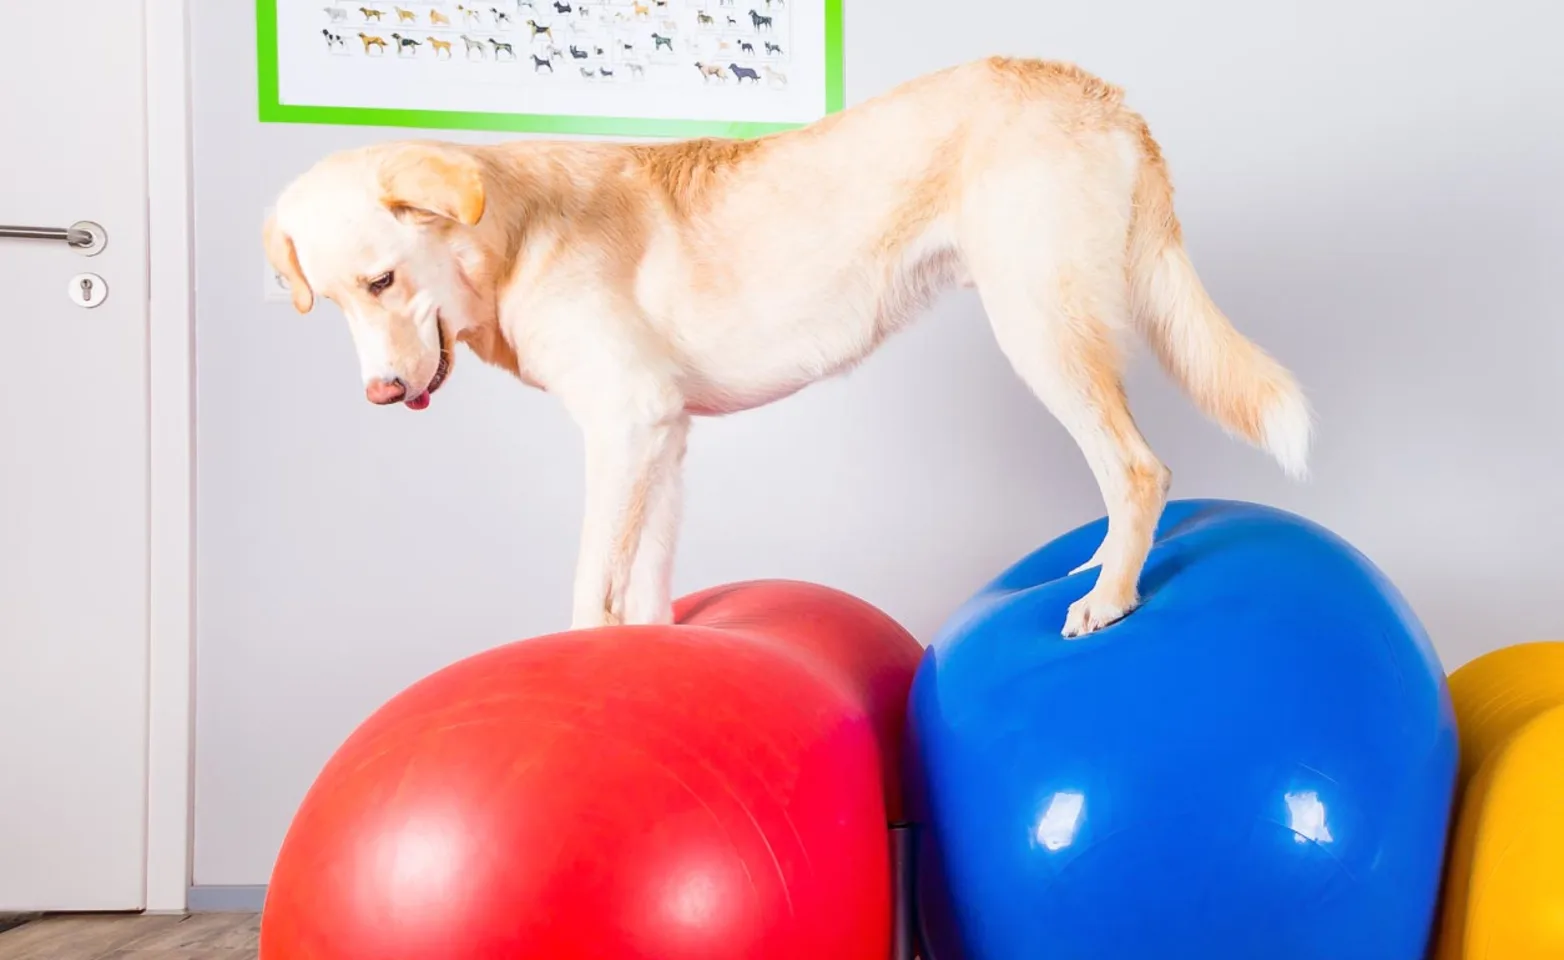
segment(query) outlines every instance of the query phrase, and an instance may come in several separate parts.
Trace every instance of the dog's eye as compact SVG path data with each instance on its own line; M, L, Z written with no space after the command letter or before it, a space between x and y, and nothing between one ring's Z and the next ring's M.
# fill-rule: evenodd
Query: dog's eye
M377 296L381 294L393 284L394 280L394 271L388 271L369 282L368 289L371 294Z

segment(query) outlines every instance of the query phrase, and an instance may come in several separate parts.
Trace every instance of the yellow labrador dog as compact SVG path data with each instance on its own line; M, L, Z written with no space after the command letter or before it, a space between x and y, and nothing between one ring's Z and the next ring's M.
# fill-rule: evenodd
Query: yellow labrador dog
M1080 446L1105 499L1109 521L1103 544L1084 568L1101 565L1095 585L1070 608L1061 632L1075 637L1128 615L1171 476L1138 432L1121 387L1121 331L1137 329L1198 407L1233 434L1269 451L1291 475L1304 472L1313 416L1293 376L1235 329L1207 295L1182 245L1167 169L1143 119L1124 104L1120 90L1069 64L993 57L936 72L802 129L753 140L628 144L529 141L479 147L422 141L380 144L330 155L285 188L265 229L265 249L302 313L321 295L339 304L351 328L369 401L424 409L451 372L456 343L557 397L585 433L586 505L573 599L574 627L667 621L687 433L692 415L726 414L767 404L859 363L941 289L958 284L977 288L999 344L1017 372Z

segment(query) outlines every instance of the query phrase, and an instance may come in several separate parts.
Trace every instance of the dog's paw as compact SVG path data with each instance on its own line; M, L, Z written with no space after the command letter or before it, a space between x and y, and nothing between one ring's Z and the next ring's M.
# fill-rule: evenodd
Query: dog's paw
M1136 604L1133 598L1126 602L1112 600L1095 589L1070 606L1061 634L1066 638L1075 638L1097 631L1122 619L1134 610Z
M584 602L577 605L573 613L570 630L574 631L595 629L603 627L622 625L624 618L607 603Z
M666 591L641 591L632 589L625 599L623 606L624 612L623 623L631 625L668 625L674 622L673 607Z
M673 611L670 604L657 607L643 608L629 608L622 622L627 625L670 625L674 623Z

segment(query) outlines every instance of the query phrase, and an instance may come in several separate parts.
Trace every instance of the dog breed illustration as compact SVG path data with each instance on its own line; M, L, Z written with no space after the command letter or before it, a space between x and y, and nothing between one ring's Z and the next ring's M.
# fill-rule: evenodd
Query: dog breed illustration
M553 5L555 11L559 14L564 14L569 15L572 11L572 6L568 3L556 1Z
M491 7L490 11L497 29L507 29L511 26L512 18L510 13Z
M747 54L753 55L755 51L754 45L747 41L741 40L737 43L741 51Z
M759 85L760 81L760 74L753 69L741 66L736 63L730 63L729 69L740 85L747 79L752 81L755 85Z
M573 44L568 47L570 55L573 59L579 59L584 60L590 57L589 51L583 50Z
M638 2L632 3L632 11L634 16L640 18L649 18L651 10L650 6L644 3Z
M565 60L565 53L557 46L550 44L543 51L544 57L552 61L556 59L561 60Z
M383 11L377 9L365 7L360 7L359 10L364 17L366 22L374 21L377 22L381 21L383 17Z
M511 43L493 38L489 38L488 42L492 48L496 60L500 59L501 52L505 54L511 59L515 60L515 53Z
M738 27L738 20L729 14L726 18L727 25L730 27Z
M540 25L534 20L529 19L525 22L531 32L530 36L532 40L536 40L540 36L546 36L551 42L555 39L551 26Z
M344 38L339 34L334 34L328 29L322 29L322 33L325 39L328 50L335 48L344 48Z
M534 73L540 72L546 67L552 75L554 70L551 58L547 57L539 57L534 54L530 56L534 66Z
M450 376L456 344L555 397L581 429L586 454L584 512L570 600L571 627L668 622L691 418L732 414L768 404L859 366L944 289L972 287L1012 369L1079 447L1107 506L1105 537L1076 570L1097 568L1055 628L1077 637L1136 614L1138 584L1172 477L1137 428L1123 387L1124 335L1139 333L1195 406L1234 435L1268 451L1290 474L1306 471L1313 417L1295 377L1233 325L1206 291L1184 245L1166 160L1145 122L1116 87L1070 64L995 56L919 77L808 126L754 139L627 143L522 140L489 145L410 141L363 146L323 158L284 189L262 234L268 261L287 281L296 310L306 313L321 296L336 302L347 319L368 401L423 410ZM391 549L419 551L432 535L405 515ZM316 333L289 332L298 350Z
M443 53L446 59L452 58L452 44L450 41L431 36L426 38L437 59Z
M379 36L367 35L361 32L358 35L362 42L365 54L369 54L372 47L378 48L380 53L384 53L387 45L385 40Z
M393 33L391 36L397 47L397 55L401 57L404 53L415 55L421 42L409 37L404 37L397 33Z
M417 23L417 12L396 6L395 5L394 10L398 18L398 23Z
M773 30L773 18L770 16L765 16L752 9L750 15L754 29L758 32L764 30Z
M596 71L588 67L580 67L579 70L582 77L589 80L593 79L596 75Z
M775 87L786 87L788 83L788 78L786 73L780 70L774 68L769 65L762 65L762 71L771 85Z
M782 55L783 49L780 45L769 41L764 41L764 47L767 55Z
M673 38L654 33L650 35L654 43L654 53L659 48L666 48L671 54L673 51Z
M460 39L465 43L465 56L470 60L472 54L476 51L479 55L480 60L487 58L487 51L483 39L475 39L470 37L465 34L461 34Z
M328 21L332 23L341 23L346 21L349 12L341 8L331 7L325 7L324 11L328 17Z
M464 5L458 4L456 9L463 17L464 25L481 26L482 21L481 16L481 11Z
M714 78L724 82L728 79L726 69L719 64L708 64L697 61L695 65L701 74L703 82L709 82Z
M430 8L429 13L429 19L432 25L441 25L450 26L450 18L439 10Z
M614 71L609 66L605 65L598 68L599 75L604 78L612 79L615 75Z
M628 62L626 65L631 74L632 78L637 78L644 79L645 75L645 65L637 62Z
M697 22L698 26L711 26L715 24L715 19L711 16L703 12L697 12Z

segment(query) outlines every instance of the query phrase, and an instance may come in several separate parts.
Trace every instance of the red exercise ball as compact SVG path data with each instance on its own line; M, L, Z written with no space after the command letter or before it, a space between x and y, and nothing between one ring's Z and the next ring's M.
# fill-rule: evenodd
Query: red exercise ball
M297 811L275 866L261 925L262 960L485 960L491 958L646 960L872 960L889 956L893 891L886 816L898 814L897 767L906 694L922 650L886 615L847 595L807 583L759 582L711 590L680 601L675 626L609 628L560 634L510 644L451 665L414 685L375 712L331 757Z

